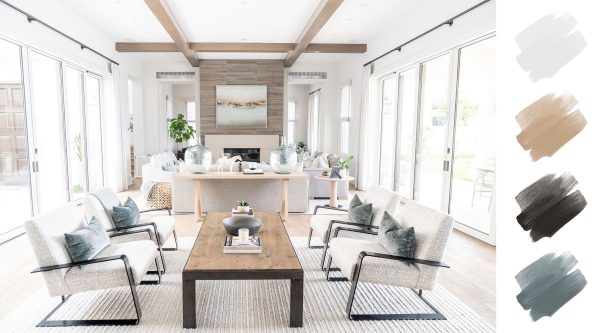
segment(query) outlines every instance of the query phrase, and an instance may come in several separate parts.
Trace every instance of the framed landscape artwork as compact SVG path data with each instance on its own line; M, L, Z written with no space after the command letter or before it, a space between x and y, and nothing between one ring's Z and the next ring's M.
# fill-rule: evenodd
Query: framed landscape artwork
M216 128L267 128L267 85L216 85Z

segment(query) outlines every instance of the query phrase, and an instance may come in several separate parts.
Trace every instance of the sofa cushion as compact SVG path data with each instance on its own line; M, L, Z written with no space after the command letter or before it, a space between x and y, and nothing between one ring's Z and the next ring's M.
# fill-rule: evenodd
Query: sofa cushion
M351 222L367 225L370 225L372 220L373 212L373 207L372 203L364 204L356 194L349 204L348 209L348 217Z
M336 154L331 154L327 156L328 164L329 167L331 167L335 166L340 162L341 158L341 157Z
M88 225L78 230L64 234L65 242L68 252L74 262L92 259L105 248L110 244L110 239L106 231L100 221L93 217L92 218Z
M385 212L378 232L378 242L391 254L413 259L416 245L416 239L414 227L409 227L401 225L401 223Z
M128 197L124 204L118 206L114 206L112 210L112 216L113 222L117 228L122 228L130 226L135 225L139 222L140 211L133 199Z
M114 260L105 262L82 266L80 270L71 268L65 275L64 279L69 288L73 293L88 290L93 290L129 285L123 260ZM115 243L111 244L99 253L95 258L100 258L121 255L125 255L132 270L134 280L136 284L140 283L151 266L154 264L157 257L156 245L151 240L140 240L123 243Z

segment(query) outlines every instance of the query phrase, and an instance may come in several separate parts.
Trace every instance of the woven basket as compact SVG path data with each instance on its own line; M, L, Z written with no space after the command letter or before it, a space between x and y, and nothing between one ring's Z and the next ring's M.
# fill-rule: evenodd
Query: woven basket
M172 199L171 184L167 182L158 182L153 186L152 191L147 203L149 207L154 208L172 208Z

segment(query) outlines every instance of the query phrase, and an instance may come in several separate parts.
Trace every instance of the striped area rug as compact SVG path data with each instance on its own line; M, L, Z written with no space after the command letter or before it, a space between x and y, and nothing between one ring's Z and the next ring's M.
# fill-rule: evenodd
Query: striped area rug
M327 282L319 266L321 250L306 248L306 238L299 237L292 240L305 272L304 309L304 328L288 328L289 316L289 281L205 281L197 282L198 331L205 332L408 332L495 332L494 328L439 285L434 291L424 294L447 317L447 321L350 321L343 315L350 286L349 282ZM165 252L168 268L161 284L137 286L142 308L142 320L138 326L124 326L57 328L35 328L36 324L59 302L59 298L49 298L44 290L0 321L0 332L142 332L146 333L171 332L191 332L182 328L181 293L181 272L193 243L193 238L180 238L181 249L176 252ZM134 311L128 287L109 290L77 294L71 297L51 319L99 319L134 318ZM354 307L354 312L403 312L428 310L411 290L368 284L360 284Z

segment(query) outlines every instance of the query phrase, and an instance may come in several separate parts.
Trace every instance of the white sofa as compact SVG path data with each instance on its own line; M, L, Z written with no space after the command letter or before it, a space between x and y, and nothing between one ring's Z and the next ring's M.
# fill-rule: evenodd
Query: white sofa
M176 161L175 155L171 152L164 152L159 154L153 155L151 158L151 162L142 166L142 183L151 182L172 182L172 177L177 171L168 171L164 169L171 168Z

